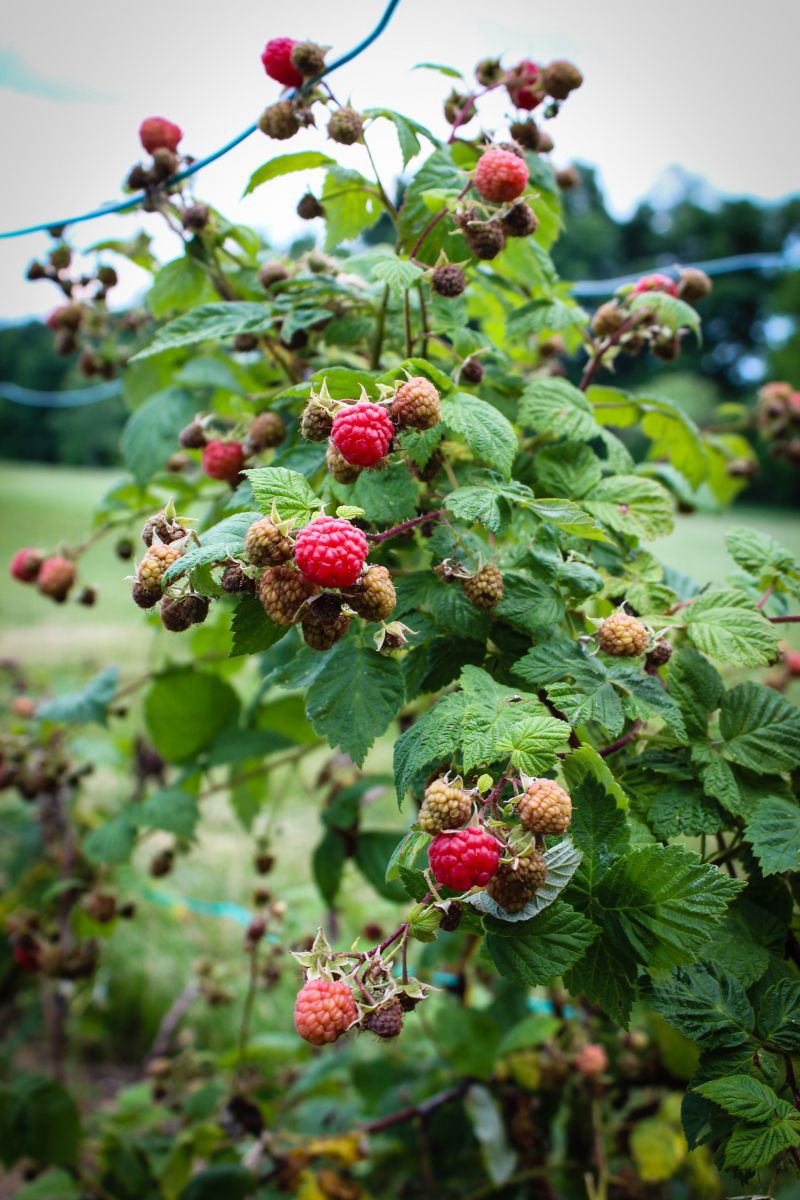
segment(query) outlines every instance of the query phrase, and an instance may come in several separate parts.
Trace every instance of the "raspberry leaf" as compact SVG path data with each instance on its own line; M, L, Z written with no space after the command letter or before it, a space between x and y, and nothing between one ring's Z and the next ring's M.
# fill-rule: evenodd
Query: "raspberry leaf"
M508 420L489 403L468 393L459 392L442 400L441 421L447 433L463 440L477 460L495 467L508 480L518 445L516 433Z
M750 844L764 874L768 875L797 870L800 865L800 809L797 804L777 797L765 797L758 805L745 827L745 838Z
M591 922L561 899L524 923L509 924L487 916L487 949L497 969L505 978L527 986L544 986L567 970L583 955L599 932Z
M275 507L281 520L295 520L299 523L305 523L316 509L321 508L321 502L311 488L304 476L297 472L283 467L263 467L251 469L245 472L249 480L256 501L259 505L263 514L270 515Z
M348 638L336 644L326 656L323 667L316 676L307 698L307 715L315 730L327 739L330 745L341 749L361 765L375 739L384 732L406 699L401 668L397 662Z

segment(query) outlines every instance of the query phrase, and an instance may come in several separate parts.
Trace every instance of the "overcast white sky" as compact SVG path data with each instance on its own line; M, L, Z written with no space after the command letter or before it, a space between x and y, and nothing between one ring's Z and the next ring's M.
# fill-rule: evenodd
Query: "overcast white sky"
M442 134L441 100L449 84L441 75L410 69L419 61L447 62L469 74L478 58L499 53L506 59L568 57L581 66L587 80L551 126L558 164L576 159L598 164L614 211L626 214L672 164L704 177L720 191L775 200L800 189L797 146L800 88L797 60L800 7L795 0L672 0L664 6L637 0L501 0L404 0L380 41L330 79L335 94L359 107L386 106L410 114ZM18 4L6 9L0 54L0 160L4 168L0 228L58 219L119 198L119 183L139 154L137 128L142 117L159 113L176 121L185 131L182 149L201 157L246 126L278 92L258 61L264 42L271 36L311 37L341 53L354 45L383 12L384 0L304 0L296 5L250 0L211 4L210 0L138 0L132 9L101 0L74 0L69 6ZM273 181L242 202L239 198L251 170L278 153L326 146L323 134L302 131L291 143L275 143L257 134L199 176L197 192L231 217L259 225L281 242L305 228L292 211L306 185L319 184L320 172ZM39 235L0 244L0 320L49 311L56 300L51 286L24 282L25 265L50 239ZM133 232L137 217L105 218L76 228L78 245ZM400 167L393 133L387 125L371 135L380 168L389 179ZM508 103L498 95L486 106L490 125L502 131ZM178 252L177 242L146 217L166 258ZM145 278L132 267L115 298L135 293ZM362 167L362 148L335 148L345 164Z

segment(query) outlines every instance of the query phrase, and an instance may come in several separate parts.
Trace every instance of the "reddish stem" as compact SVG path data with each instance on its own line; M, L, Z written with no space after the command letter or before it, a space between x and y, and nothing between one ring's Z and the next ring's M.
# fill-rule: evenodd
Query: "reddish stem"
M362 1130L367 1133L375 1133L416 1118L421 1118L438 1108L464 1095L470 1084L470 1080L464 1079L457 1085L434 1095L418 1104L409 1106L361 1126Z
M615 741L597 751L601 757L606 757L616 752L634 740L638 735L643 726L643 722L637 719L630 730Z
M411 250L409 256L411 260L416 258L422 245L437 224L447 216L450 208L445 204L425 226ZM456 198L458 200L464 197L467 193L472 185L471 178Z
M796 623L800 622L800 615L786 615L784 616L769 617L768 620L772 623Z
M757 606L759 609L763 609L768 601L774 590L774 585L770 584L759 601Z
M376 534L367 534L368 539L372 542L377 544L403 533L412 528L431 520L436 521L443 519L447 514L447 510L441 509L421 515Z
M592 383L605 355L614 345L618 343L622 336L645 318L649 319L652 314L640 311L633 314L625 320L621 326L600 345L587 365L579 386L580 390L585 392Z

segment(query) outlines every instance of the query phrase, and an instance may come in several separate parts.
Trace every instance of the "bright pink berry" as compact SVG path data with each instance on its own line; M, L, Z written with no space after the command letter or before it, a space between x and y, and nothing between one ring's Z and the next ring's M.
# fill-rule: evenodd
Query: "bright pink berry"
M15 553L10 564L10 573L12 577L23 583L33 582L37 577L44 557L39 550L28 548L22 548Z
M359 576L368 552L367 540L363 532L347 520L320 515L298 532L295 543L295 562L304 577L310 581L324 587L348 587L354 584Z
M586 1078L594 1078L606 1071L608 1064L608 1058L604 1047L597 1043L587 1043L576 1052L574 1058L574 1065L579 1074Z
M202 467L205 474L211 478L231 482L238 476L242 469L244 461L244 451L241 443L237 441L224 442L220 441L209 441L202 451Z
M389 412L381 405L366 401L350 405L340 411L334 419L331 432L331 438L334 445L349 464L363 467L375 466L389 450L394 434L394 427Z
M511 101L517 108L530 111L539 105L543 98L542 93L536 90L540 72L536 64L529 60L522 60L512 71L513 78L506 86Z
M303 75L293 64L291 58L292 51L297 42L293 39L283 37L272 39L267 43L261 56L261 61L268 76L287 87L300 87L304 81Z
M151 154L160 149L166 149L175 152L184 134L178 125L162 117L149 117L142 122L139 129L139 135L141 143L145 151Z
M484 153L478 163L474 178L475 186L483 199L493 203L506 203L515 199L523 193L528 183L528 169L525 161L512 152L500 149L491 149Z
M315 1046L334 1042L358 1020L358 1010L351 991L344 982L321 979L314 979L308 981L300 990L296 998L294 1013L295 1028L300 1036Z
M662 292L672 295L676 294L677 286L675 282L669 277L663 274L655 273L640 278L635 284L633 290L635 294L639 294L653 291Z
M500 844L483 827L469 826L464 829L444 832L435 837L429 848L429 864L438 883L461 893L474 886L484 886L497 871L500 854Z

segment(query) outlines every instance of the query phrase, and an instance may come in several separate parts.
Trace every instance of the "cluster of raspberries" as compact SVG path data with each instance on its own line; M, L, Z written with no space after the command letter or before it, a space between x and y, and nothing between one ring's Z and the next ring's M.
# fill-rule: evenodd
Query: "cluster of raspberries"
M383 1040L395 1039L402 1032L405 994L394 995L367 1011L362 1017L350 987L342 980L311 978L301 988L296 998L294 1010L294 1021L297 1032L303 1039L316 1046L332 1043L354 1026L371 1033Z
M648 294L671 296L694 305L709 295L712 289L712 281L702 270L695 268L681 268L676 279L661 273L648 274L639 278L635 283L622 285L615 298L601 305L594 313L591 323L592 333L600 340L608 339L630 355L649 348L654 355L664 361L673 361L680 354L682 333L659 323L657 307L651 314L645 305L631 307L631 300Z
M261 55L262 64L267 75L287 88L302 89L325 71L325 49L311 41L299 41L286 37L277 37L268 41ZM304 94L302 90L266 107L258 123L261 131L275 140L286 140L294 136L301 127L315 124L314 117L304 101ZM361 140L364 120L361 114L348 106L339 106L331 115L327 127L328 137L344 145L351 145ZM309 96L310 104L322 97L318 92Z
M31 548L22 548L15 553L9 567L11 576L19 582L27 584L36 583L39 592L58 603L62 603L66 600L76 581L77 572L74 560L59 554L46 556L39 550ZM94 590L86 588L79 598L81 602L90 604L94 602Z
M299 623L307 646L320 651L328 650L348 631L352 613L368 621L383 622L389 617L396 604L396 594L388 568L378 565L366 565L368 546L364 532L346 519L320 515L290 537L290 523L281 523L277 518L263 517L251 525L245 537L244 555L250 567L265 569L256 582L238 563L228 566L221 580L223 590L230 592L255 590L266 613L277 625L286 626Z
M202 450L201 463L203 472L211 479L227 482L235 488L241 480L243 468L252 457L279 446L286 438L287 426L279 412L267 410L255 415L246 434L242 440L234 438L223 440L209 437L207 428L210 418L198 416L181 431L178 438L180 446L185 450ZM248 351L256 347L258 341L250 335L240 335L234 342L234 349Z
M181 558L189 531L171 514L161 512L148 519L142 531L142 537L146 550L132 581L132 597L137 606L144 609L159 607L159 614L163 627L171 632L184 632L193 625L204 622L211 606L208 597L187 590L175 595L165 591L165 575L169 568Z
M398 386L390 402L378 403L365 398L353 403L333 402L328 396L313 394L301 418L301 432L308 441L328 441L327 458L328 471L340 483L353 483L364 468L382 468L392 448L396 432L402 429L428 430L437 425L442 416L438 389L425 376L410 377Z
M542 837L566 834L571 821L572 806L569 794L553 779L540 778L531 780L522 795L515 799L512 812L522 829L532 836L528 847L518 853L511 849L508 840L512 829L502 824L490 830L481 824L468 824L474 811L473 796L463 788L461 780L436 779L427 787L418 818L419 827L434 836L429 848L429 865L437 883L458 893L481 887L505 912L514 913L522 910L547 879L547 864L540 845Z

